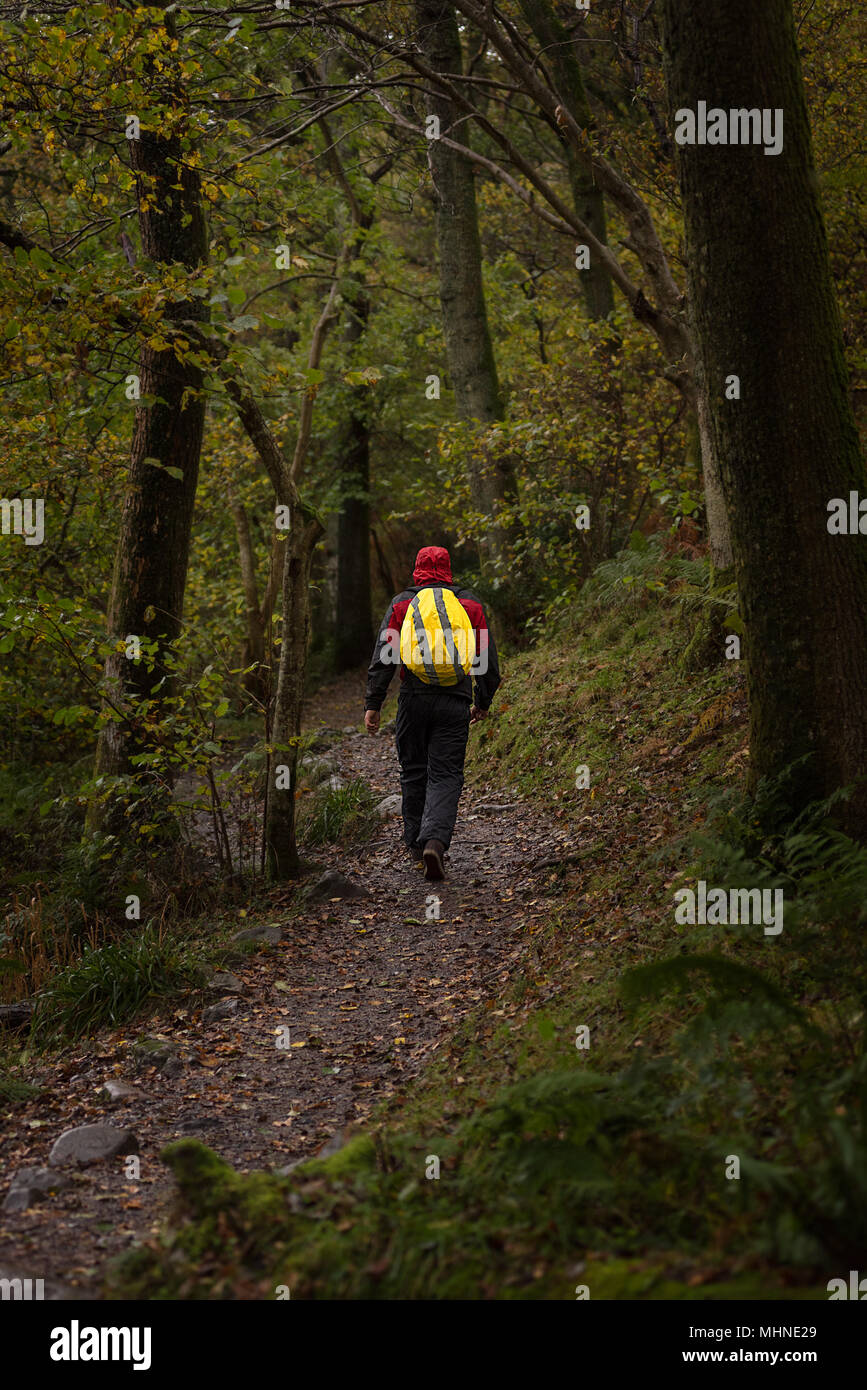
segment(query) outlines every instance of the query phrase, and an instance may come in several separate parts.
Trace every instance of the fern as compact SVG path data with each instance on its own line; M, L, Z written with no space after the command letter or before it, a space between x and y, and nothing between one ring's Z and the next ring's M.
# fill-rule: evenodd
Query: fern
M656 998L668 991L684 992L695 988L695 975L700 975L720 999L742 998L746 993L753 1007L762 1010L762 1022L784 1019L818 1041L827 1041L825 1034L810 1021L802 1008L793 1002L779 986L758 971L721 955L691 954L661 960L626 971L621 981L621 992L625 1003L633 1006L649 998Z
M708 707L701 714L695 726L686 740L684 747L688 745L698 738L707 735L730 718L740 698L739 691L726 691L714 699Z

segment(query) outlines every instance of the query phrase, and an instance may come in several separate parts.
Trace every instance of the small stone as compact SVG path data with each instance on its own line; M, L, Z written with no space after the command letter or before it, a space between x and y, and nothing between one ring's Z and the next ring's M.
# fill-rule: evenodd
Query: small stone
M206 988L211 992L216 992L222 995L235 993L242 994L246 991L242 981L233 973L226 971L216 971L208 980Z
M334 729L323 728L316 733L309 742L310 755L320 752L326 752L330 750L339 732L338 730Z
M393 815L402 813L402 798L398 793L388 796L378 803L376 810L379 815L384 818Z
M170 1055L165 1061L160 1070L160 1074L170 1079L175 1078L183 1072L184 1067L181 1058L176 1055Z
M362 885L354 882L339 872L331 870L323 874L313 887L310 896L313 901L335 898L352 899L361 898L369 896L368 890Z
M327 780L327 786L330 791L338 791L344 789L347 785L344 779L337 774L330 776Z
M158 1072L169 1074L169 1065L171 1061L179 1062L176 1045L163 1038L149 1038L145 1037L140 1039L134 1044L133 1053L136 1067L141 1069L153 1066Z
M316 1157L322 1159L329 1157L335 1154L343 1147L345 1142L343 1131L339 1130L333 1133L323 1147L317 1152Z
M124 1154L136 1153L139 1147L138 1139L132 1131L105 1124L94 1124L71 1129L63 1133L56 1141L49 1155L49 1164L57 1166L67 1163L77 1163L82 1166L87 1166L108 1160Z
M28 1167L16 1171L12 1178L11 1191L19 1187L33 1189L46 1193L63 1190L72 1185L72 1179L66 1175L48 1168L40 1167Z
M345 734L353 734L357 732L357 728L353 724L348 726L343 726L342 731Z
M236 942L255 941L263 941L269 944L278 944L282 939L282 930L276 925L260 925L240 931L233 936L232 940Z
M2 1210L6 1213L12 1214L26 1211L30 1207L38 1202L44 1201L47 1194L39 1188L23 1186L19 1187L13 1186L4 1201Z
M223 999L203 1010L202 1017L202 1023L207 1024L224 1020L236 1013L239 1007L239 1002L237 998L232 997Z
M224 1122L219 1119L205 1116L198 1117L194 1116L180 1121L175 1128L176 1133L191 1134L221 1126Z
M136 1089L125 1084L113 1080L105 1081L100 1093L112 1101L117 1101L136 1097L139 1093Z
M333 760L309 755L302 760L302 774L304 781L312 785L316 785L332 775L339 774L339 765Z

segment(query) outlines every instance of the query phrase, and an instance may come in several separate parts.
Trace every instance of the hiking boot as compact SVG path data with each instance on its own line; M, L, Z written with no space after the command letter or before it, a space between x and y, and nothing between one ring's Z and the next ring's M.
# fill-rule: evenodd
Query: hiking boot
M423 856L422 847L418 842L414 842L413 844L407 847L407 852L415 863L420 864L423 862Z
M425 867L425 878L429 881L439 881L445 878L444 871L443 856L445 851L442 842L433 839L426 842L423 852L423 860Z

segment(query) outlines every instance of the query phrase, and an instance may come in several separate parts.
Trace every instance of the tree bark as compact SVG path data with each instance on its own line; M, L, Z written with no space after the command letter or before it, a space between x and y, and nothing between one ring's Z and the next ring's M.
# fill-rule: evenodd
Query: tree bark
M310 635L310 579L313 551L323 528L318 518L306 513L298 500L293 505L284 563L281 641L279 671L272 736L275 757L270 759L271 774L266 825L266 864L269 877L280 880L297 876L301 868L296 837L296 803L298 746L301 730L305 678ZM279 765L289 769L288 786L277 786L274 771Z
M337 609L335 629L335 670L339 673L368 661L373 644L370 571L370 513L369 490L370 480L369 431L366 413L369 403L360 396L369 396L369 387L351 388L355 397L343 428L340 441L342 494L337 536Z
M859 785L841 813L846 827L867 840L867 544L863 536L828 534L829 500L867 494L867 480L851 407L841 332L818 193L791 0L718 0L703 7L699 22L688 0L663 0L666 71L672 113L706 100L709 107L784 111L783 149L767 156L761 145L683 145L679 159L692 316L703 378L707 385L710 431L721 468L746 631L750 694L751 785L792 768L788 788L791 811L851 783ZM726 399L727 378L740 377L740 399Z
M346 386L345 415L338 430L337 445L341 485L341 498L337 535L337 603L334 646L335 668L338 673L368 661L374 638L371 605L370 560L370 386ZM361 276L354 274L344 286L345 318L343 340L347 353L347 366L353 366L366 333L370 304ZM372 224L372 215L363 213L357 231L367 232ZM362 243L356 238L354 255L361 255Z
M557 90L577 125L589 134L593 125L576 48L547 0L519 0L520 7L550 66ZM607 245L607 234L604 195L594 176L591 158L579 150L575 142L567 139L561 134L576 214L591 230L600 243ZM592 254L589 269L581 273L581 287L588 313L592 319L605 319L614 308L613 287L608 269Z
M162 659L180 632L205 411L201 369L181 359L183 344L176 331L172 346L158 350L142 344L139 370L141 394L160 398L154 404L138 406L134 425L127 489L123 505L108 618L108 636L118 642L130 635L159 643L156 673L117 650L106 659L106 686L114 704L129 712L129 720L106 722L99 736L95 775L118 775L130 772L130 757L149 745L136 723L134 704L147 698L165 671ZM184 161L179 140L142 127L140 140L130 141L131 159L137 178L142 254L160 265L179 263L189 271L205 264L209 250L198 173ZM209 313L200 298L168 304L163 317L168 328L185 320L205 321ZM89 819L90 828L106 824L106 815L93 805ZM171 694L171 681L166 679L158 698ZM180 470L179 479L165 470Z
M447 353L457 409L462 418L488 425L503 418L503 408L487 315L482 276L482 259L473 169L471 164L436 138L428 141L428 158L434 189L440 272L440 296ZM453 6L441 0L415 0L420 44L433 68L453 74L462 72L462 50ZM450 100L437 90L427 92L427 114L438 117L442 134L451 132L460 116ZM463 121L458 139L469 144L469 130Z
M234 521L238 543L242 584L245 600L245 634L242 651L241 663L246 672L243 678L243 687L263 707L270 698L272 655L269 631L276 596L280 589L284 555L282 541L275 536L272 546L269 571L261 601L258 594L255 553L246 510L231 487L228 496L228 505Z
M435 196L441 310L448 365L458 413L463 420L487 427L502 419L504 412L485 301L473 164L440 138L428 141L428 158ZM508 568L509 530L498 521L501 510L515 499L518 490L513 468L507 461L487 459L483 439L476 459L469 463L470 484L477 504L489 520L485 543L481 547L483 563L489 559L504 578ZM453 6L440 0L415 0L419 44L431 68L451 75L463 73L461 43ZM442 136L451 133L467 146L471 140L465 116L446 93L432 86L426 93L426 115L438 117Z
M707 533L709 545L709 557L714 573L724 578L733 565L733 554L731 533L719 465L710 418L710 407L703 381L699 380L695 384L694 406L702 468Z

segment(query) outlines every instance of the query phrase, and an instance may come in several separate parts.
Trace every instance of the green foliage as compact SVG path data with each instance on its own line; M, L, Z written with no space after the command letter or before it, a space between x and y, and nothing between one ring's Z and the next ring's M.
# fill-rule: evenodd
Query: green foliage
M298 817L299 838L309 846L346 842L364 837L377 824L375 813L376 799L368 784L360 780L354 780L339 789L323 784L300 805Z
M55 975L45 990L38 996L32 1029L33 1040L43 1047L63 1039L76 1039L91 1035L102 1027L115 1027L134 1018L145 1008L171 997L199 982L199 969L187 950L154 927L146 926L111 944L85 950L80 958Z
M21 1077L13 1075L0 1065L0 1101L10 1105L20 1104L36 1097L43 1091L42 1087L26 1081Z
M692 482L693 465L684 463L685 439L680 408L661 372L661 357L629 315L619 310L612 324L584 323L568 330L545 364L525 362L516 372L507 419L481 437L466 425L449 425L439 432L440 477L445 515L460 539L482 540L491 524L479 508L479 490L471 480L506 466L514 470L519 493L498 514L498 524L511 537L506 559L488 566L481 588L499 614L522 632L529 616L531 633L545 608L573 600L581 585L603 560L625 547L648 500L662 489ZM577 526L580 505L589 508L589 526Z
M789 770L773 782L763 784L755 801L733 794L719 798L705 831L696 838L705 879L747 887L783 887L785 908L783 932L770 948L735 936L723 954L687 953L636 968L623 978L623 997L632 1009L648 1009L673 991L682 997L681 1026L673 1041L678 1112L719 1131L719 1116L731 1115L720 1151L742 1155L744 1202L762 1218L752 1237L761 1253L797 1263L855 1260L865 1238L867 1147L867 960L863 948L867 850L839 833L827 819L833 805L817 802L782 834L761 832L767 806L785 804ZM690 937L700 941L711 933L696 927Z

